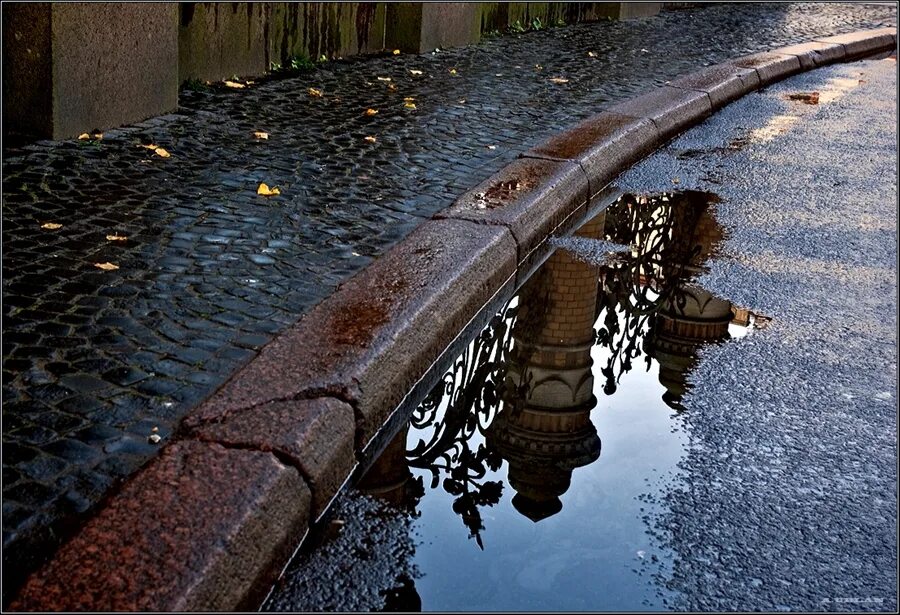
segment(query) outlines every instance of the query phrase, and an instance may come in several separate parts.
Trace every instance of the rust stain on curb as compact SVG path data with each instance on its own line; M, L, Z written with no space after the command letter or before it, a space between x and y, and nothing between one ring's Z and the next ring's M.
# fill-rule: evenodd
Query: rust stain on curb
M185 419L177 440L125 484L45 566L30 576L12 604L13 610L230 610L255 608L316 516L327 505L406 392L488 302L499 300L513 279L522 280L541 258L549 234L568 231L586 212L590 197L600 192L619 173L669 139L740 96L801 71L830 63L897 49L896 27L829 37L737 59L684 76L651 93L619 104L533 149L458 200L350 280L276 339Z

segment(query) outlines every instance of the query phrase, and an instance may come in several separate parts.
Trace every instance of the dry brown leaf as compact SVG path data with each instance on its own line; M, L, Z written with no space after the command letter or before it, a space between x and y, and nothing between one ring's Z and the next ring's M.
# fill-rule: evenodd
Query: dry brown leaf
M224 80L224 85L231 88L241 89L247 87L243 84L228 80L226 80L225 82Z
M123 242L127 240L129 238L126 236L122 236L115 234L109 234L111 235L106 235L106 239L109 241L118 241Z
M64 225L57 223L49 222L44 224L43 225L42 223L41 228L51 230L55 230L60 228Z
M801 93L791 94L787 97L791 100L798 101L811 105L815 105L819 104L819 92L815 91L810 93Z
M378 110L371 108L369 108L363 113L368 116L373 116L378 114Z
M553 77L549 79L552 83L560 84L564 84L569 82L570 81L566 78L560 77Z
M266 183L260 183L257 192L258 195L267 196L279 195L280 193L279 188L275 187L270 188Z
M256 131L252 134L255 138L260 139L267 140L269 136L268 133L261 131Z
M367 136L363 138L365 139L364 140L371 143L375 143L377 140L375 136Z
M320 90L315 88L310 87L309 89L308 87L308 92L309 96L316 97L322 97L324 93Z
M119 266L109 262L103 263L94 263L94 266L105 271L110 271L119 269Z

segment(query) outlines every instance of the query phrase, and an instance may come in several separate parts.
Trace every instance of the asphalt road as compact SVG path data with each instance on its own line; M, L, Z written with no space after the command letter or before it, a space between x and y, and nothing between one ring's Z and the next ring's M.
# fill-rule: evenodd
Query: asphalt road
M699 283L731 301L773 318L768 327L746 338L707 348L695 374L684 420L691 442L678 479L663 492L666 512L652 522L660 542L676 552L674 572L663 581L680 596L672 608L696 610L737 610L896 611L897 583L897 70L894 58L832 66L799 76L738 101L629 171L620 181L625 189L641 192L681 189L711 190L722 198L717 216L731 234ZM818 91L819 104L788 100L788 95Z

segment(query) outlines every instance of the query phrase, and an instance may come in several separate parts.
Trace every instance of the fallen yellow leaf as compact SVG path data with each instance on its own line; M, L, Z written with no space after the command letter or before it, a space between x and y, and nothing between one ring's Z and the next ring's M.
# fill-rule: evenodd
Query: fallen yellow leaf
M90 135L87 133L83 133L78 136L79 141L80 140L86 140L90 139Z
M375 143L377 140L375 136L367 136L363 138L365 139L364 140L371 143Z
M405 106L405 108L414 110L416 109L416 105L414 103L410 102L406 102L404 106Z
M455 75L457 74L457 70L454 68L453 68L449 70L449 74L451 75Z
M98 140L102 140L103 137L103 133L99 132L95 133L93 133L92 138Z
M60 228L64 225L57 223L48 222L40 226L42 228L50 230L55 230Z
M399 55L401 53L399 49L394 49L393 51L393 55Z
M268 133L260 131L255 131L253 134L254 137L258 139L263 139L267 140L269 136Z
M555 77L548 79L552 82L558 84L564 84L569 82L570 81L566 78L560 77Z
M309 88L308 90L308 94L313 97L321 97L323 94L321 90L314 88Z
M265 183L260 183L257 192L258 195L267 196L280 195L280 190L276 187L271 188Z
M170 157L171 155L168 151L160 147L154 148L154 152L161 157L166 158Z
M107 235L106 238L109 241L125 241L128 239L127 236L120 236L116 234L110 234L112 235Z
M411 69L408 71L413 75L422 75L422 71L421 70Z
M404 97L404 102L413 102L415 101L415 97Z
M374 116L374 115L378 114L378 110L372 108L368 108L364 113L368 116Z
M596 57L596 53L592 51L590 51L586 54L590 57Z
M393 80L389 77L378 77L376 78L380 81L389 82Z
M235 88L239 89L247 87L243 84L228 80L226 80L225 82L224 80L224 85L231 88Z
M110 271L119 269L119 266L109 262L103 263L94 263L94 266L105 271Z

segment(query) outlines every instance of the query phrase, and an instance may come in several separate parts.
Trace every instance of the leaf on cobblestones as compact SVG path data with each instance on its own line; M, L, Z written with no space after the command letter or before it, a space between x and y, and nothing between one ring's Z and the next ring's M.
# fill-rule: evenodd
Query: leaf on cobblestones
M127 241L128 237L126 236L122 236L115 234L109 234L111 235L106 235L106 239L109 241L117 241L122 242Z
M455 68L451 68L449 71L449 74L454 76L457 75L457 71Z
M544 69L543 68L542 65L538 64L536 64L535 67L535 69L539 71Z
M396 91L397 87L395 84L392 83L388 85L388 89L392 91Z
M266 183L260 183L257 192L258 195L267 196L279 195L280 193L279 188L275 187L270 188Z
M370 136L372 135L364 137L364 140L370 143L375 143L377 140L375 136Z
M399 49L394 49L393 51L393 55L399 55L401 53Z
M392 81L391 77L377 77L377 78L379 81L388 82Z
M55 230L60 228L64 225L57 223L49 222L42 225L41 224L41 228L51 230Z
M309 96L314 97L322 97L324 93L320 90L315 88L310 87L309 89L308 87L308 92Z
M590 52L587 52L588 57L596 57L596 53L592 51L588 51Z
M378 110L371 108L369 108L363 113L367 116L373 116L378 114Z
M243 84L236 82L228 80L226 80L225 82L224 80L224 85L228 87L237 89L241 89L247 87Z
M418 76L423 74L421 70L411 69L409 71L411 75Z
M78 136L79 141L80 140L86 140L90 139L90 135L87 133L83 133Z
M267 140L269 136L268 133L261 131L256 131L252 134L256 139Z
M561 77L553 77L549 79L552 83L559 84L564 84L569 82L569 79Z
M148 437L148 441L153 444L158 444L161 440L162 439L158 434L154 433L149 436Z
M464 104L466 103L466 99L459 99L458 102L460 104Z
M105 262L103 263L94 263L94 266L105 271L110 271L119 269L120 267L110 262Z
M408 109L414 110L417 108L416 107L415 103L411 102L406 102L404 106L404 107Z
M415 97L409 96L408 97L404 97L404 102L413 102L415 101Z
M172 155L168 151L159 146L152 144L147 145L141 145L145 148L153 151L161 157L166 158L170 157Z

